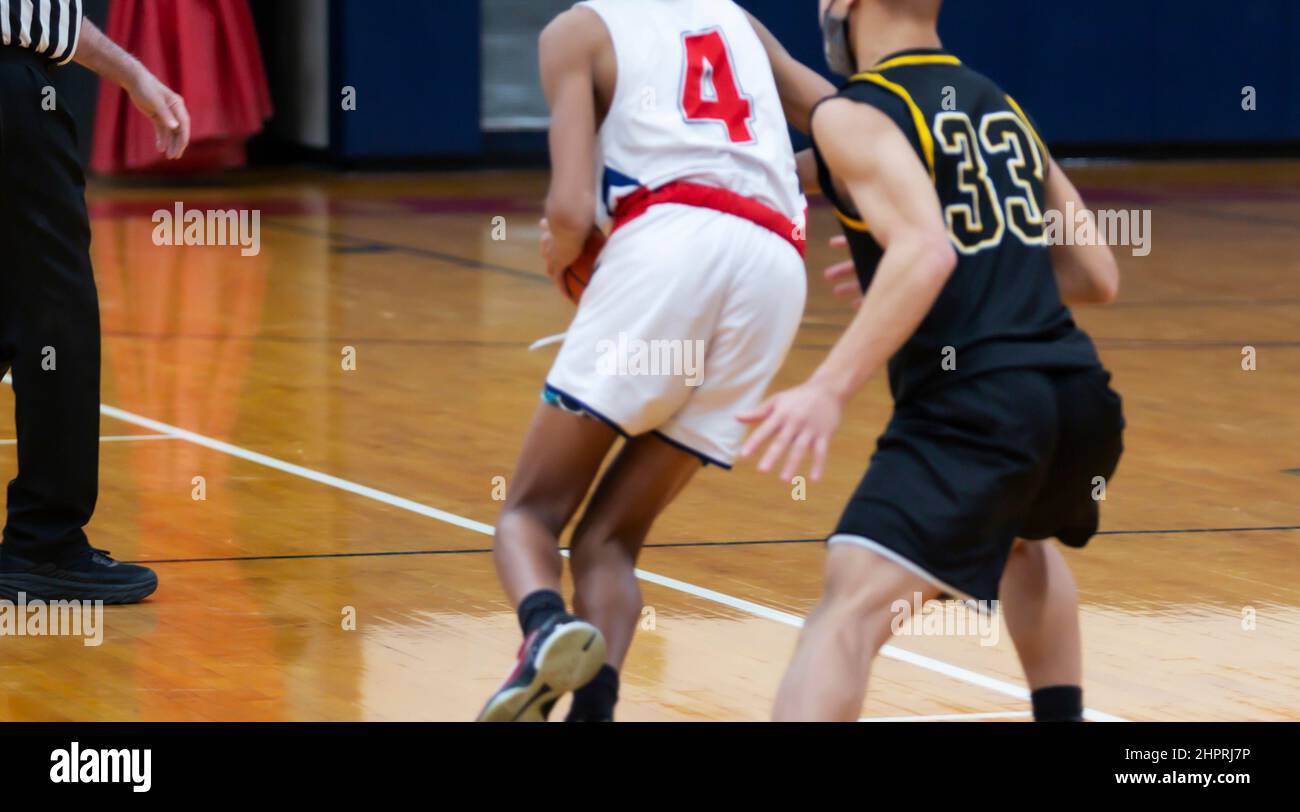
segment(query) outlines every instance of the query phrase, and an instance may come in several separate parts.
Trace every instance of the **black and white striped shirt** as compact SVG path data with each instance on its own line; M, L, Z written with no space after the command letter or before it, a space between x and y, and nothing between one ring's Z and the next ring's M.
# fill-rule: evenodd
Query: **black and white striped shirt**
M82 0L0 0L0 47L17 47L30 49L61 65L72 59L78 44L82 18Z

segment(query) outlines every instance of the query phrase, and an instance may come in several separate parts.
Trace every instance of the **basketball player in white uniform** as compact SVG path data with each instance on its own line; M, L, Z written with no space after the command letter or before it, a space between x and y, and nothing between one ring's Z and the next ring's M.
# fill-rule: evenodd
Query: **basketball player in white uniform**
M746 429L734 415L757 406L793 340L806 297L803 252L805 206L785 119L806 132L810 109L834 87L795 61L732 0L588 0L557 16L540 37L541 78L551 112L550 145L552 172L541 245L548 272L557 282L580 255L593 226L604 225L610 234L542 393L495 530L494 558L503 586L517 610L525 638L515 669L479 714L482 721L544 720L558 697L576 691L568 720L612 720L621 667L643 606L633 566L652 523L702 464L730 468ZM571 539L575 614L569 614L559 592L562 566L558 540L593 484L609 451L620 436L626 441L599 481ZM782 77L779 95L772 63Z

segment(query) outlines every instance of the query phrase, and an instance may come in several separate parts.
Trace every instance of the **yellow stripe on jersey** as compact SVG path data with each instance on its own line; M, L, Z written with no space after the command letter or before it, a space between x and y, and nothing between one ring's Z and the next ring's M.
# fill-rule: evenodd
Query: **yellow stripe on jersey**
M836 216L844 225L853 230L865 233L870 233L870 229L865 222L851 217L846 214L836 207L832 207Z
M870 68L873 73L896 67L905 66L933 64L954 65L958 66L962 64L956 56L933 54L929 55L919 55L901 56L886 60Z
M1015 100L1009 95L1005 95L1006 100L1018 116L1024 123L1036 141L1041 152L1043 165L1046 167L1049 154L1043 141L1025 113Z
M903 100L910 110L919 138L930 175L933 181L935 175L935 165L933 137L927 125L924 115L907 90L899 84L892 82L880 75L872 72L863 72L850 77L852 81L862 80L871 82L892 92Z

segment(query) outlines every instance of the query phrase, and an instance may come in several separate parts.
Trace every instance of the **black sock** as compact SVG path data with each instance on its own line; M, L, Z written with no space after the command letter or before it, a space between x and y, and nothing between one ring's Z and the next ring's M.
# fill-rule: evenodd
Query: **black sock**
M517 610L517 615L525 638L552 617L565 611L565 605L562 597L559 593L552 590L541 589L533 592L524 597Z
M1035 722L1083 722L1082 690L1079 686L1067 685L1059 685L1034 690L1031 694L1031 700Z
M605 663L591 682L574 692L572 705L565 720L570 722L589 721L612 721L614 708L617 701L619 685L619 672L611 666Z

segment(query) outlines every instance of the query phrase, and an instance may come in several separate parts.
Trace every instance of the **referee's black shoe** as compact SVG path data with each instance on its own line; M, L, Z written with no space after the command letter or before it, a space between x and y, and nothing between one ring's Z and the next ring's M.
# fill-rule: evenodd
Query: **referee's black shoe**
M39 563L20 558L4 551L4 545L0 545L0 598L17 601L19 593L24 593L27 600L69 600L102 601L106 604L126 604L139 602L156 590L158 582L155 572L147 567L119 562L112 559L107 551L89 547L66 561L58 563Z

